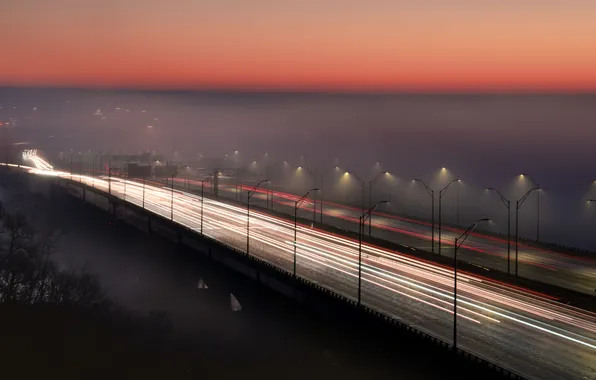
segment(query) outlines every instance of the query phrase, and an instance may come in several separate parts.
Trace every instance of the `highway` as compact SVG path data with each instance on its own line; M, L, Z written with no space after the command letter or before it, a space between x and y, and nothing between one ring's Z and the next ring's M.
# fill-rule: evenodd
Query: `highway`
M596 379L596 314L559 303L546 296L460 272L458 276L458 347L533 379ZM368 306L448 342L452 342L453 304L453 270L423 261L399 252L382 249L364 244L363 249L362 282L362 303ZM297 233L297 274L352 299L357 299L358 267L358 242L300 224ZM199 231L202 223L204 234L241 250L246 251L247 229L247 209L205 198L201 223L201 200L199 196L175 189L174 194L174 221ZM250 214L250 254L258 257L289 272L293 269L294 223L255 211ZM147 186L143 189L142 183L111 178L111 193L137 205L142 205L144 192L146 209L168 218L171 214L172 191L163 187ZM35 154L27 157L35 168L28 169L31 174L70 178L71 174L53 170L49 164ZM72 177L107 193L109 185L107 178L74 175Z
M592 295L596 294L596 258L576 256L533 246L519 242L519 259L518 276L554 285ZM373 214L372 225L372 233L374 237L422 250L432 251L431 223L390 214L379 211ZM507 273L507 260L508 254L507 239L477 232L473 232L458 252L458 259L480 266L497 270ZM361 209L331 202L324 202L323 212L325 224L355 232L358 231L359 217L362 213ZM275 190L273 198L275 210L293 215L295 202L300 196ZM441 256L453 257L453 240L464 231L450 226L442 226ZM253 203L266 207L266 189L257 189L258 194L253 195ZM304 204L299 215L306 218L312 218L312 202ZM511 253L511 273L515 274L515 253L514 236L512 232ZM235 197L235 187L225 187L220 185L220 193L224 190L231 197ZM438 254L438 231L435 229L435 250ZM244 191L252 188L245 186ZM364 231L368 235L368 226Z

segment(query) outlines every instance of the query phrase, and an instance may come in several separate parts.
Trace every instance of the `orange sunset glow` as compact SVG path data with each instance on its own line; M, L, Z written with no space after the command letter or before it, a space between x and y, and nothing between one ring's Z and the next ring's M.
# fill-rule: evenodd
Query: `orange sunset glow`
M0 85L45 85L95 87L267 89L296 90L429 90L536 90L587 91L596 90L596 2L575 0L565 2L524 0L515 2L439 1L397 1L374 0L366 2L326 0L293 2L260 0L248 2L237 0L155 2L131 0L97 2L77 0L22 0L3 6L0 27Z

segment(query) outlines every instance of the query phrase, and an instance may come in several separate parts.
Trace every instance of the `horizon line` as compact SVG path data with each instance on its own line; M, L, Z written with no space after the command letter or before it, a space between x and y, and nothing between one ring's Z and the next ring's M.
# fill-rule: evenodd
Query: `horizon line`
M501 89L450 89L446 88L436 89L381 89L377 90L363 89L315 89L293 88L253 87L201 87L191 88L187 87L131 86L75 86L51 84L47 85L13 84L0 84L0 90L10 89L15 90L63 90L67 91L124 92L171 93L206 93L269 94L277 94L282 95L286 94L323 95L589 95L596 95L596 89L545 89L541 90L529 88Z

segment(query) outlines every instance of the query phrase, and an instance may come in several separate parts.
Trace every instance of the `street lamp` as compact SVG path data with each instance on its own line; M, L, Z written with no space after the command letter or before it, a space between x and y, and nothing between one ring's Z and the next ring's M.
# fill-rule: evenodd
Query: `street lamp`
M304 196L302 196L299 200L295 201L294 218L294 241L293 274L294 278L296 278L297 258L297 212L299 208L302 203L308 196L311 192L318 191L318 188L313 188L307 192ZM313 205L315 205L314 198L313 200Z
M92 178L92 187L94 187L95 170L95 164L97 156L97 154L94 154L93 161Z
M256 190L261 184L265 182L269 182L269 180L262 180L259 182L248 192L247 197L247 240L246 253L248 256L249 252L249 227L250 207L250 200L252 196Z
M176 170L176 171L172 173L171 182L171 221L173 221L174 215L174 181L175 177L178 173L178 170ZM167 187L168 177L166 177L166 189Z
M171 221L173 221L174 213L174 174L172 174L171 183ZM166 186L167 184L167 177L166 179Z
M537 196L537 228L536 241L539 242L540 240L540 191L538 191ZM522 173L520 176L523 179L527 177L538 190L540 190L540 186L531 176Z
M359 178L356 174L352 173L353 172L346 171L345 175L352 176L358 180L362 187L361 209L363 213L365 209L364 208L365 188L365 184L363 180Z
M324 180L327 173L324 171L320 173L319 199L320 207L319 206L320 221L321 225L323 222L323 189L325 181ZM314 172L307 168L303 166L298 166L297 169L305 169L312 176L313 180L313 185L317 186L316 185L316 168ZM339 170L339 166L333 166L333 170ZM316 213L316 207L312 212ZM284 161L284 163L288 163Z
M203 213L204 193L204 184L210 180L215 174L217 172L212 172L214 173L210 173L208 177L201 181L201 215L200 232L202 236L203 234Z
M428 194L430 195L431 199L431 225L432 253L436 252L435 251L435 210L434 191L428 186L420 179L415 179L412 181L421 183L425 188Z
M313 180L313 185L316 186L316 169L313 171L306 167L302 166L299 166L295 169L298 171L305 170L309 173ZM317 221L316 220L316 201L313 195L313 222ZM322 208L322 197L321 199L321 210Z
M320 223L323 224L323 194L322 190L324 185L324 181L325 175L323 172L321 175L321 184L320 189L321 187L320 198ZM334 165L333 170L338 171L339 169L339 167Z
M459 237L455 238L454 243L454 259L453 263L454 269L454 288L453 309L453 313L454 317L453 322L453 343L454 351L458 350L457 349L457 253L460 246L464 243L467 238L474 230L480 222L488 222L491 220L487 218L482 218L484 219L480 219L467 228Z
M508 211L508 247L507 262L508 274L512 274L510 272L510 265L511 243L511 211L510 213L511 204L510 200L506 198L503 194L496 189L494 188L488 188L485 190L489 191L493 191L497 193L499 195L502 202L504 204Z
M124 186L123 199L126 200L126 184L128 176L127 163L126 165L126 170L123 169L123 171L120 176L124 178Z
M525 194L525 195L516 202L516 228L515 249L516 247L515 258L516 263L515 268L515 274L517 277L518 273L518 250L519 228L519 210L530 194L534 191L539 191L540 189L539 187L535 187L531 189Z
M389 175L389 172L385 171L383 171L379 173L370 181L369 182L369 207L373 206L372 205L372 190L373 186L382 174L383 175ZM372 230L372 218L369 218L368 234L371 236Z
M451 181L441 190L440 189L439 198L439 222L438 231L438 254L441 255L441 248L442 228L442 198L443 196L451 185L452 184L456 182L461 182L461 180L459 179L455 179Z
M361 290L362 268L362 237L364 228L364 224L367 218L372 218L372 213L380 204L389 203L389 201L379 201L374 205L367 211L359 218L359 245L358 268L358 305L362 304L361 303Z
M110 155L108 166L109 164L108 171L108 187L109 193L111 196L111 176L112 168L111 161L111 157Z

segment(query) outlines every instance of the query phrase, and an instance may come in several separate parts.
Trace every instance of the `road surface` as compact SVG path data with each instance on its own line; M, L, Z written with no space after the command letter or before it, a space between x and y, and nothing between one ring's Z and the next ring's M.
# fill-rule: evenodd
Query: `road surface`
M596 295L596 259L571 255L520 243L518 250L518 276L554 285L592 295ZM431 223L375 211L372 222L372 233L374 237L430 252L432 248L432 236ZM458 252L458 259L477 265L507 273L508 248L507 239L474 232L468 238ZM351 231L358 232L359 217L362 213L361 209L331 202L324 202L323 212L325 224ZM441 256L453 257L453 247L454 239L462 234L463 230L443 225L441 243ZM293 215L294 211L294 201L300 197L275 190L273 198L275 210ZM266 202L266 189L258 189L251 201L265 208ZM312 201L303 203L299 216L312 219ZM514 237L512 237L510 271L515 274L515 252ZM234 187L224 187L220 185L220 194L224 192L234 199L236 190ZM438 255L438 231L435 229L435 251ZM317 218L320 218L320 208L317 212ZM365 227L365 234L368 234L368 227ZM253 187L244 187L245 191ZM317 201L317 208L321 207Z
M458 273L458 346L470 352L530 378L541 379L596 379L596 314L558 303L546 296L463 273ZM365 244L362 248L362 303L370 307L448 342L453 341L453 290L454 274L452 270L413 258L399 252L376 248ZM358 242L299 224L297 231L297 274L352 299L357 300L358 272ZM201 219L201 200L199 196L176 190L174 194L174 221L199 231L202 223L204 234L241 250L247 249L247 209L205 198L203 205L203 219ZM293 269L294 224L260 212L251 212L249 228L250 244L249 254L256 256L291 273ZM170 189L143 185L138 182L111 178L111 193L137 205L142 205L144 192L146 209L167 217L171 216L172 193ZM38 156L28 157L37 169L30 169L31 174L71 177L68 173L55 171ZM84 176L72 177L107 192L109 185L107 179Z

